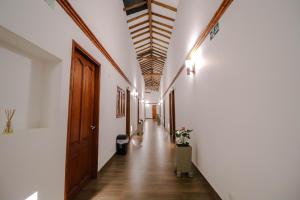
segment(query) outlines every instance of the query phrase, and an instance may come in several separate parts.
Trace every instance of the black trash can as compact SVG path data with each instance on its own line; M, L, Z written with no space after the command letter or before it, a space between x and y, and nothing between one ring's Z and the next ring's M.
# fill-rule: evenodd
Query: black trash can
M127 152L128 144L129 140L127 135L118 135L116 139L116 153L120 155L125 155Z

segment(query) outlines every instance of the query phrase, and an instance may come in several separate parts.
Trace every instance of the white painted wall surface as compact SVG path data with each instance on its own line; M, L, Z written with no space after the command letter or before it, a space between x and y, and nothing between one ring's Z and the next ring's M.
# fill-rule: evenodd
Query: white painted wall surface
M160 101L160 92L156 91L151 91L151 93L145 93L145 103L159 103Z
M58 104L52 110L58 110L53 121L46 129L30 129L15 133L13 136L0 136L0 152L1 164L0 179L0 199L10 200L25 199L33 193L38 192L39 200L62 200L64 195L64 180L68 105L72 39L76 41L94 57L101 65L100 115L99 159L98 168L100 169L115 152L115 135L125 132L125 118L115 118L116 89L118 85L125 90L129 85L117 72L99 51L82 32L56 2L53 10L44 1L36 0L21 1L15 0L1 0L0 5L0 25L16 34L61 60L58 65L59 71L59 85ZM122 1L102 1L95 2L95 9L91 10L90 15L97 16L99 12L106 15L96 19L98 24L105 24L105 26L96 29L95 21L90 20L90 16L86 15L83 9L90 9L85 2L70 1L76 9L81 8L78 12L83 15L83 19L90 25L92 30L108 50L136 87L139 93L143 93L143 81L135 59L133 48L128 41L130 41L128 30L126 26L126 15L122 10L123 6ZM136 101L132 98L131 102L132 124L135 128L137 111ZM19 73L14 79L20 79L23 74ZM0 80L1 85L6 83ZM115 42L121 40L127 42ZM108 24L107 18L111 19ZM50 106L48 101L46 106ZM51 99L55 96L51 95Z
M197 66L197 71L195 77L188 77L185 71L181 74L173 86L175 90L176 116L176 127L185 126L194 130L192 134L193 161L224 200L280 200L284 199L295 200L300 199L299 189L300 185L300 150L300 93L299 86L300 62L299 58L300 52L300 2L295 0L283 1L276 0L250 1L233 1L233 3L220 20L220 31L211 42L208 37L201 47L203 66ZM183 62L187 52L187 48L191 46L188 41L193 41L205 27L221 2L217 1L206 1L191 0L180 1L178 9L176 31L173 37L168 56L168 63L164 79L164 90L168 85ZM166 111L166 121L169 122L169 113ZM168 109L168 93L165 98Z
M148 119L152 118L152 104L145 104L145 109L146 113L145 111L146 117L146 119Z

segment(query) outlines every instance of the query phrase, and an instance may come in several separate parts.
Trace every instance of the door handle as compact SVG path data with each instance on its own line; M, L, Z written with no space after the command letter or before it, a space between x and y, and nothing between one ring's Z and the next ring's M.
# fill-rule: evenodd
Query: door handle
M96 126L92 125L91 126L91 130L95 130Z

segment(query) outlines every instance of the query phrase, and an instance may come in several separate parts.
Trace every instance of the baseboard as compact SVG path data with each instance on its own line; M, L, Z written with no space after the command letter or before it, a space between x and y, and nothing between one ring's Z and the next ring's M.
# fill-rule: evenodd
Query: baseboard
M116 155L116 151L110 158L102 167L98 172L98 175L103 172L104 169L109 167L112 162L113 157Z
M208 184L210 189L213 194L215 200L223 200L221 198L215 190L207 180L203 174L201 172L197 166L192 162L192 163L194 167L197 171L198 172L200 173L203 178L204 178L206 183Z

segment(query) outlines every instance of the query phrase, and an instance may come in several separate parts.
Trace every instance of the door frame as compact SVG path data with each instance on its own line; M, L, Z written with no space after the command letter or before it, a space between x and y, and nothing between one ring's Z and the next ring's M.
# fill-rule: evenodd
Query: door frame
M100 107L99 109L100 101L100 82L101 68L101 64L95 59L83 48L74 40L72 40L72 46L71 65L69 89L69 93L68 114L68 119L66 152L65 171L65 178L64 199L67 200L67 193L69 172L68 169L69 161L70 141L71 131L70 133L71 120L70 120L72 105L72 101L73 72L74 70L73 59L76 51L79 52L91 62L95 65L95 70L94 99L94 120L95 128L94 132L92 136L92 153L91 176L93 178L97 178L98 172L98 156L99 134L99 119Z
M130 137L130 132L131 134L130 125L130 103L131 93L129 89L127 87L126 92L126 134L128 137L129 139Z

